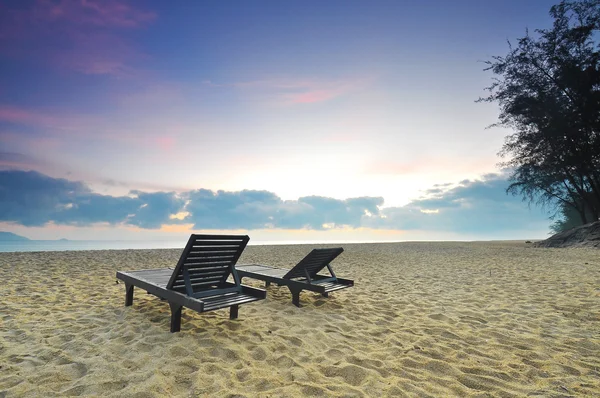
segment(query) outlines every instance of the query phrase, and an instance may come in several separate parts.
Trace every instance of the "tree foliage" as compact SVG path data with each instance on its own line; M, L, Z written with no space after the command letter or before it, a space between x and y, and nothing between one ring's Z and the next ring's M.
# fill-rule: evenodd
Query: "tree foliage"
M536 29L533 35L527 31L514 48L510 42L507 56L497 56L488 61L486 69L492 71L495 76L492 85L487 88L490 95L478 101L497 102L500 106L499 122L495 125L511 128L514 132L506 138L499 155L508 159L500 164L511 170L508 192L522 197L530 202L549 206L555 214L566 211L578 213L582 224L598 219L600 212L600 48L598 41L600 34L600 0L562 1L551 8L550 14L555 20L551 29Z
M579 214L572 206L568 206L563 204L559 206L559 212L560 214L550 226L551 233L555 234L561 232L571 229L578 226L582 225L581 219ZM588 213L587 216L591 221L591 214Z

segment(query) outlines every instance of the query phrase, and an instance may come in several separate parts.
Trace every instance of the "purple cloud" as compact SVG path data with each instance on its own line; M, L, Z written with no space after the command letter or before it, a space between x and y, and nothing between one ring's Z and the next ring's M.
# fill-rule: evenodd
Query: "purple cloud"
M43 63L47 62L55 67L92 75L131 76L137 73L136 63L147 58L123 35L124 31L146 27L156 19L156 13L143 10L123 1L113 0L100 1L88 0L62 0L58 1L38 0L29 7L0 7L0 45L4 56L28 59Z

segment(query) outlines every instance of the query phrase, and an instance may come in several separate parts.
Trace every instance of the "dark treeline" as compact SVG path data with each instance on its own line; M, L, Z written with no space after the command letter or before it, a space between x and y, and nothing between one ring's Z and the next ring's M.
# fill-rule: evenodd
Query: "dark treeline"
M558 220L551 226L555 232L598 220L600 215L600 46L598 42L600 34L600 0L582 0L578 1L563 1L551 8L550 13L554 20L552 28L529 31L514 46L509 43L508 55L494 57L486 63L495 76L492 85L487 88L490 95L478 101L499 103L501 111L497 125L510 128L515 132L506 138L499 155L506 159L501 165L511 170L508 192L522 197L531 203L541 204L550 210L553 218Z

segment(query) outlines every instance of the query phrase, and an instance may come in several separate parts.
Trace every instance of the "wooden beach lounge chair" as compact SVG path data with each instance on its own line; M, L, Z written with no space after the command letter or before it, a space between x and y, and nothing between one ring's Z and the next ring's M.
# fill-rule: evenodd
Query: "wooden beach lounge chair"
M237 318L239 305L248 303L266 298L266 291L242 285L236 271L235 264L249 241L249 236L217 235L200 235L192 234L175 268L154 269L117 272L116 277L124 281L126 290L125 306L131 306L133 302L133 296L134 286L145 290L149 293L169 302L171 313L171 333L180 331L182 307L187 307L200 313L230 307L230 319ZM229 275L233 277L233 282L227 282Z
M295 306L300 307L299 298L301 290L308 290L320 293L326 298L330 292L353 286L353 280L337 278L331 266L330 262L343 252L343 248L332 248L330 249L314 249L294 267L290 269L285 269L277 268L265 265L254 264L248 265L240 265L236 268L240 279L247 277L262 280L266 282L266 288L272 282L278 284L279 286L286 285L292 293L292 301ZM326 267L331 275L323 275L317 274Z

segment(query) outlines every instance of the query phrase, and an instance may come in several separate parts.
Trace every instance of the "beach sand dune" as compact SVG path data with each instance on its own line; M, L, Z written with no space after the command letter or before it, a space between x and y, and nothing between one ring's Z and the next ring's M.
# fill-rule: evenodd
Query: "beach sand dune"
M336 292L325 298L309 292L302 292L302 308L293 307L287 287L269 287L267 300L240 307L240 319L229 321L227 309L201 314L184 308L181 333L169 334L169 305L136 288L133 307L124 307L124 284L116 284L115 271L175 266L180 250L145 250L15 253L0 253L0 397L105 396L126 397L205 396L228 397L291 397L296 396L373 397L392 396L555 397L600 396L600 257L597 249L538 249L516 242L417 243L345 244L345 252L333 263L338 274L355 280L355 287ZM239 263L261 263L290 267L318 244L287 246L249 246ZM263 287L263 283L247 280L252 286Z

